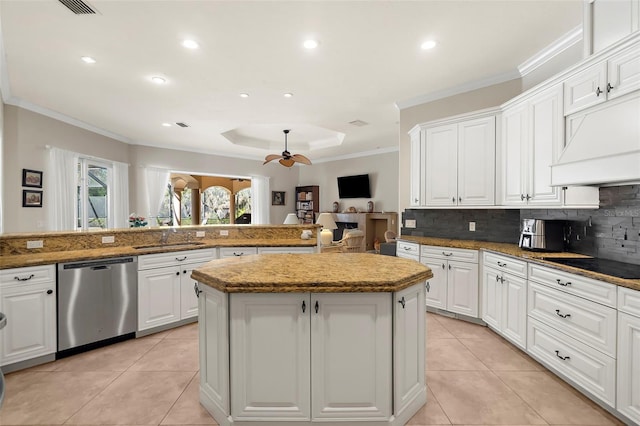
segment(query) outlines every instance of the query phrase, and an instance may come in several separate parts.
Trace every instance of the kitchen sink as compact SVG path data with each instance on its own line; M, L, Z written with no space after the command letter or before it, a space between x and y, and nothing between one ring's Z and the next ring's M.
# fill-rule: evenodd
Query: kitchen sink
M139 250L156 250L177 249L181 249L200 246L206 244L202 242L180 242L182 243L160 244L145 245L137 246L133 246L134 249Z

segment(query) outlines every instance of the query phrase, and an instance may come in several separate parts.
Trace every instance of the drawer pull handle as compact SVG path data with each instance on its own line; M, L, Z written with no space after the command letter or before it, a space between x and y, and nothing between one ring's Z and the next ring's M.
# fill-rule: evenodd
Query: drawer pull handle
M564 361L565 360L570 360L570 356L564 356L564 357L560 355L558 350L556 350L555 353L557 357Z
M185 256L180 258L176 257L175 260L180 262L186 260L187 258L187 256Z
M428 281L426 284L426 291L429 292L430 292L430 284Z
M397 302L401 304L403 309L405 308L405 300L403 296L401 299L402 300L400 300Z
M499 282L500 278L499 275L496 275L496 282Z
M237 257L242 256L245 254L242 252L238 253L234 252L233 253L234 256L239 256Z
M454 254L452 253L447 253L443 251L442 254L447 257L451 256Z
M315 306L314 305L315 309L316 315L319 311L319 303L316 299Z
M508 265L505 263L503 263L499 261L497 261L498 266L501 267L505 267Z
M567 286L571 285L571 282L568 281L564 283L559 279L556 280L559 285L563 286Z
M442 269L445 269L445 265L443 263L442 265Z
M404 247L404 250L406 251L410 251L413 249L410 247Z
M564 315L560 313L560 310L557 310L555 311L558 316L562 318L567 318L571 317L571 314L564 314Z
M27 281L35 277L35 275L33 274L29 274L31 275L25 278L21 278L16 276L15 275L14 280L21 281Z
M305 313L306 311L306 304L304 300L303 299L302 306L302 312Z

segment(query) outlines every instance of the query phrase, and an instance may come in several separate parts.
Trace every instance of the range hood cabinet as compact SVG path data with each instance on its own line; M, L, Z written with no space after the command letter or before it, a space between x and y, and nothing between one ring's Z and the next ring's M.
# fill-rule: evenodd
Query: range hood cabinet
M551 166L551 182L553 186L596 185L594 186L619 185L640 182L640 91L633 94L609 101L579 113L566 117L566 145L557 162Z

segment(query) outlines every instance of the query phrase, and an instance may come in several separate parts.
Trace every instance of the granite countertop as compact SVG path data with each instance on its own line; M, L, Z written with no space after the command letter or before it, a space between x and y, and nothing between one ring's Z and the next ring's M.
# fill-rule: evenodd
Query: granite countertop
M589 278L633 289L640 291L640 279L625 279L570 266L556 263L545 260L543 258L588 258L591 256L568 252L539 252L522 249L515 244L490 242L471 240L463 240L427 237L400 235L397 240L407 241L427 245L466 249L491 251L502 255L506 255L542 265L551 268L583 276Z
M137 249L132 246L121 246L109 247L107 243L104 247L93 249L69 250L2 256L0 262L0 269L4 269L42 265L78 261L93 260L125 256L134 256L211 248L224 247L317 247L317 240L313 238L309 240L295 239L284 239L253 238L249 239L234 239L196 240L194 245L177 245L169 243L163 249L160 245L142 249Z
M318 254L280 254L254 255L214 260L201 267L194 270L191 277L200 282L221 291L229 293L275 293L298 292L396 292L434 276L429 268L412 260L366 253L322 253Z

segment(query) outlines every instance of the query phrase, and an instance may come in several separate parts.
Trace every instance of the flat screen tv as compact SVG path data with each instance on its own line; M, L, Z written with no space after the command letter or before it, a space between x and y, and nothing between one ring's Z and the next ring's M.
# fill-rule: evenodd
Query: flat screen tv
M345 176L337 178L339 197L340 199L347 198L370 198L371 196L369 181L369 174L362 174L364 175Z

